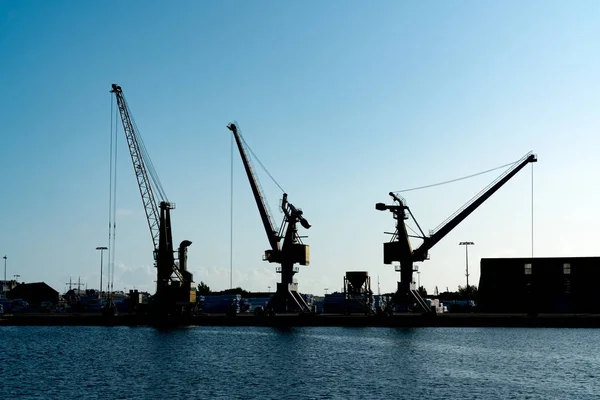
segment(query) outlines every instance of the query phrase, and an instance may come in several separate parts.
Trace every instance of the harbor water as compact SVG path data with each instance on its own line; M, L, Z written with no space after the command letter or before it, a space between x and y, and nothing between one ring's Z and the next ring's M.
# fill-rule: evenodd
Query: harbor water
M314 327L282 329L251 327L195 327L166 330L138 327L0 327L0 399L289 399L600 399L600 329L437 328L394 329L390 328L336 328Z

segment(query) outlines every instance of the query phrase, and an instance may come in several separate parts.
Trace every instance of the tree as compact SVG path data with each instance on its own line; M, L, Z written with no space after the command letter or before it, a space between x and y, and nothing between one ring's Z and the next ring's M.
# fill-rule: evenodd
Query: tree
M473 285L469 285L468 287L466 286L459 286L458 289L458 294L461 298L466 299L476 299L478 291L477 286Z
M423 297L427 297L427 290L422 286L420 286L417 290L420 296Z
M211 293L210 287L202 281L198 284L197 290L197 294L203 296L210 295Z
M226 289L218 293L223 294L239 294L243 296L241 297L248 297L246 296L250 293L240 287L235 287L237 288Z

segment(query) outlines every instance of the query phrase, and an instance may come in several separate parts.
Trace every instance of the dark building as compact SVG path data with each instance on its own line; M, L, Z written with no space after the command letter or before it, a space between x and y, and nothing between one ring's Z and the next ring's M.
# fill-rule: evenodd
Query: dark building
M481 271L478 293L478 310L482 312L519 313L600 313L600 298L596 292L600 276L600 257L566 257L564 258L495 258L481 259Z
M57 304L59 299L59 293L44 282L38 282L36 283L21 283L7 293L7 297L11 299L22 299L28 302L32 307L39 307L43 301L50 301L54 304Z

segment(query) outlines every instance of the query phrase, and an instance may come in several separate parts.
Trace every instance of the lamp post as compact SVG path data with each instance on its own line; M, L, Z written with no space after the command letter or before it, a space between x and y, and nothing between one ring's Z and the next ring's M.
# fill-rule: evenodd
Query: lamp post
M470 290L469 282L469 278L468 259L468 246L470 245L474 245L474 242L470 241L463 241L459 243L459 245L463 245L465 246L466 256L466 274L465 272L466 278L466 285L467 294L469 294Z
M14 277L16 282L18 283L18 278L21 276L19 274L15 274Z
M103 251L108 249L104 246L100 246L95 248L97 249L95 250L100 250L101 254L101 263L100 282L100 294L99 292L100 298L101 303L102 301L102 286L103 268Z
M6 279L6 269L7 257L6 255L3 257L4 261L4 281L2 285L2 289L1 291L3 295L5 293Z
M327 295L328 289L329 288L325 288L324 291L325 291L325 295Z

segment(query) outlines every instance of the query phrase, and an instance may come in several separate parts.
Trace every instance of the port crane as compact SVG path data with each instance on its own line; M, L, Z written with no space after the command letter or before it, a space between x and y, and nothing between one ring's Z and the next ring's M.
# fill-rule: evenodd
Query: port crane
M396 228L389 242L384 243L383 257L385 265L394 262L399 262L400 279L394 303L402 305L408 310L411 304L416 303L424 312L429 312L427 305L415 289L413 281L414 263L429 259L429 250L442 239L469 215L529 163L537 162L537 156L530 151L463 206L444 221L435 229L431 231L429 236L425 235L409 208L404 198L392 192L389 193L394 202L393 206L382 203L376 203L376 209L382 211L389 210L396 221ZM405 222L410 216L415 223L422 236L413 236L408 234ZM423 240L422 244L414 250L411 245L409 237L416 237Z
M154 247L154 260L157 271L157 282L155 298L155 311L165 314L174 314L193 309L196 301L196 294L192 275L187 269L187 248L193 243L188 240L182 241L177 251L177 264L173 244L170 211L175 208L175 204L168 201L136 126L131 117L131 113L120 86L113 83L111 92L115 95L132 162ZM158 194L160 202L155 201Z
M312 226L303 216L303 211L287 201L287 193L284 193L281 202L281 208L284 214L284 218L280 229L276 229L265 198L260 187L258 178L254 171L247 154L244 141L237 124L231 123L226 126L233 134L251 187L270 246L265 252L263 260L281 265L276 268L276 272L281 274L281 282L277 284L276 292L267 305L267 312L271 314L285 312L308 312L310 309L298 291L298 285L294 281L293 277L300 269L293 264L309 265L309 245L303 244L296 225L300 223L306 230Z

